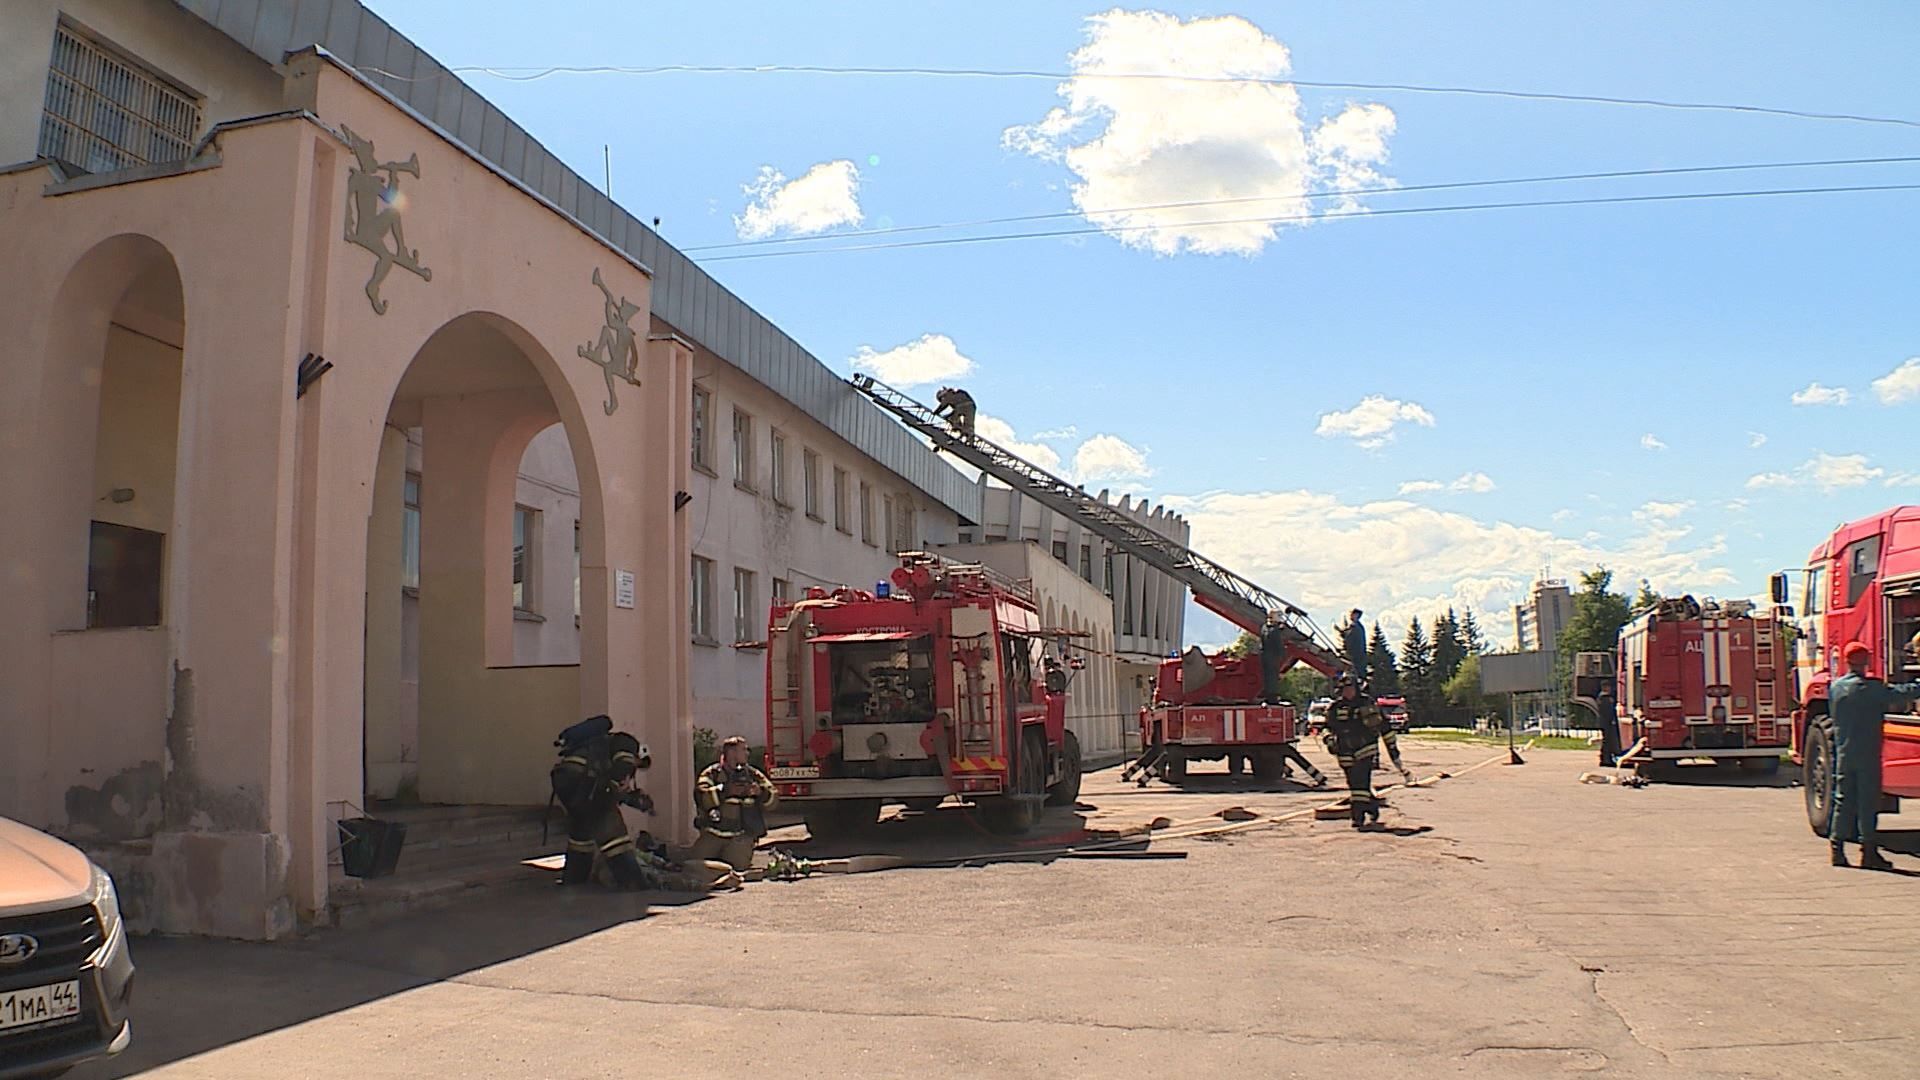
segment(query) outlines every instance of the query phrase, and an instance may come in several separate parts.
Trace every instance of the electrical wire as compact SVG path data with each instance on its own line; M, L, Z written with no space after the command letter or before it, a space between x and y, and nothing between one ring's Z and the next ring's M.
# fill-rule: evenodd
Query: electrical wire
M1157 72L1066 72L1020 69L798 65L710 65L672 64L645 66L614 65L527 67L472 65L448 68L449 74L474 73L514 82L538 81L558 75L615 74L645 76L668 74L792 74L836 76L1066 80L1155 80L1183 82L1305 87L1316 89L1465 96L1694 111L1718 111L1801 119L1920 128L1920 119L1727 103L1521 90L1473 86L1343 81L1232 75L1197 75ZM367 67L370 72L409 83L440 77L406 77Z
M1350 218L1366 218L1548 207L1633 204L1782 196L1920 190L1920 184L1887 184L1718 192L1706 192L1520 201L1439 206L1391 208L1378 210L1330 211L1326 213L1151 224L1032 231L869 244L849 244L780 251L756 251L706 258L703 263L866 251L916 248L1171 229L1188 229L1237 225L1280 224Z
M1031 214L865 230L837 235L865 237L1086 217L1288 200L1293 198L1312 199L1438 191L1535 184L1818 167L1838 167L1920 163L1920 155L1884 157L1811 160L1623 170L1410 185L1388 185L1365 188L1327 189L1305 192L1298 196L1274 195L1210 199ZM814 234L693 246L680 249L686 253L767 247L827 239Z

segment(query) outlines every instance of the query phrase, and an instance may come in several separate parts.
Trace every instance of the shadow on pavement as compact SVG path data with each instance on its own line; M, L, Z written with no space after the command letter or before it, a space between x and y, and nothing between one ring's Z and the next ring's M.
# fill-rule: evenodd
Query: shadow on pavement
M875 825L854 835L815 840L802 827L770 833L759 845L763 853L772 848L809 860L841 859L862 856L891 856L910 859L915 866L960 868L1015 862L1051 863L1062 858L1172 858L1176 855L1151 851L1148 834L1089 827L1085 811L1095 809L1089 804L1047 808L1038 823L1028 833L1012 836L991 833L965 805L949 803L933 810L919 811L901 809L886 816ZM1065 853L1065 847L1099 843L1098 853Z
M1883 851L1892 853L1913 856L1920 856L1920 829L1888 829L1884 825L1877 831Z
M137 971L132 1018L134 1036L131 1047L119 1057L74 1069L71 1080L129 1076L394 995L568 943L646 916L656 909L700 901L701 897L655 894L622 894L599 889L559 890L548 875L535 875L529 881L490 888L481 901L409 913L363 929L314 931L288 942L254 943L142 936L131 943Z
M1729 765L1660 765L1649 770L1646 775L1651 782L1681 786L1744 788L1789 788L1797 785L1799 776L1798 768L1783 763L1779 770L1770 774Z

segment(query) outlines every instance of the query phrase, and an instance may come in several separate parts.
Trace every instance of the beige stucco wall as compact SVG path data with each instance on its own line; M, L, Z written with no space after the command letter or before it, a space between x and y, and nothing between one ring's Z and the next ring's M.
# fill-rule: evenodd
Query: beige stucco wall
M764 624L774 578L789 580L796 596L811 585L872 587L899 565L894 553L885 550L884 495L915 502L915 547L951 542L957 534L957 516L848 444L795 405L702 348L696 356L695 380L711 393L712 471L693 470L688 490L693 498L684 513L690 520L693 554L712 560L714 591L713 639L692 645L691 670L695 723L722 736L741 734L757 745L765 741L765 650L733 647L734 572L738 567L755 573L756 608L755 637L764 641ZM745 488L734 483L731 417L736 406L753 417L753 476ZM808 449L820 455L821 520L805 513L802 464ZM787 437L787 507L773 499L771 436L776 429ZM833 524L833 468L848 470L852 531L842 532ZM875 521L871 545L862 539L859 518L859 484L871 486ZM682 631L691 630L688 616L682 612Z
M110 327L102 373L93 481L93 519L163 533L169 532L172 523L174 474L181 375L180 349L115 325ZM131 489L132 500L116 504L110 496L115 489Z
M61 14L201 97L203 123L196 137L220 121L270 113L282 108L281 80L271 69L230 39L174 5L117 0L8 0L0 6L0 165L25 161L35 157L55 28Z
M483 626L458 617L463 563L487 599L510 586L510 515L489 515L466 535L446 517L422 559L455 575L439 589L423 577L422 669L441 672L434 701L422 701L422 783L454 798L540 803L554 725L602 710L627 719L667 767L653 781L665 836L690 833L690 721L684 677L687 534L671 494L682 486L691 357L687 350L648 344L639 387L620 384L618 414L606 415L603 371L573 354L600 331L604 308L590 271L647 310L648 280L639 270L329 65L297 59L296 94L322 121L287 119L226 132L218 166L164 178L49 196L43 170L0 175L0 229L36 258L0 264L0 321L18 334L0 376L0 499L43 512L7 519L0 605L0 733L13 750L0 767L0 813L66 831L70 787L104 790L121 758L88 748L159 734L165 748L164 820L139 868L148 925L173 930L270 937L326 904L331 820L364 799L361 732L369 526L382 434L402 376L437 329L477 317L516 348L539 391L530 405L497 416L492 444L441 474L485 481L468 502L512 501L514 469L534 433L564 422L581 475L585 608L577 667L512 668L512 616L489 602ZM87 381L106 352L106 320L124 287L158 258L178 265L185 321L165 629L119 642L95 631L56 641L84 613L85 527L92 499L91 434L100 403ZM344 123L376 142L382 160L418 154L423 177L407 181L406 240L435 271L431 283L397 269L385 285L388 312L375 315L363 291L375 256L343 240L349 155L327 127ZM336 365L295 402L294 365L311 351ZM53 677L97 682L65 718ZM635 573L639 603L613 606L613 570Z

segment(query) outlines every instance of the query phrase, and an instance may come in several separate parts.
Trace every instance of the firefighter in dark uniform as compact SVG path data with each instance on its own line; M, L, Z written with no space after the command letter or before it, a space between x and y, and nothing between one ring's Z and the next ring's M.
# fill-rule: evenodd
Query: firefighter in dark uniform
M1328 709L1325 722L1329 747L1343 770L1348 788L1351 823L1357 830L1379 822L1381 802L1373 789L1373 774L1378 762L1380 743L1385 742L1391 761L1404 778L1411 778L1401 758L1395 735L1375 704L1361 695L1358 683L1351 674L1342 674L1336 681L1335 699Z
M687 858L691 861L719 860L739 872L749 869L757 840L766 833L765 810L776 801L774 788L767 776L748 762L747 740L733 735L722 742L721 759L698 774L695 796L701 833Z
M619 809L623 803L648 814L654 810L651 798L630 784L637 771L650 764L640 743L631 734L613 731L609 716L594 716L563 731L554 744L560 748L560 758L549 773L554 796L567 814L568 840L560 883L567 886L591 882L596 856L603 858L615 887L626 889L646 888L655 884L644 870Z
M977 406L971 395L963 389L955 387L943 387L938 392L936 398L938 404L934 415L944 417L954 429L969 437L974 434L977 415Z

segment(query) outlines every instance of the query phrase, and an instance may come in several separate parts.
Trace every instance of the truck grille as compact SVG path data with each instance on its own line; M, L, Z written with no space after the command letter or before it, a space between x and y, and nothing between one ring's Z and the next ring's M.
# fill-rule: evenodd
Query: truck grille
M0 934L25 934L34 938L39 946L35 954L23 964L0 967L0 986L27 985L45 981L54 974L70 977L103 942L102 928L95 910L88 904L56 911L0 919Z

